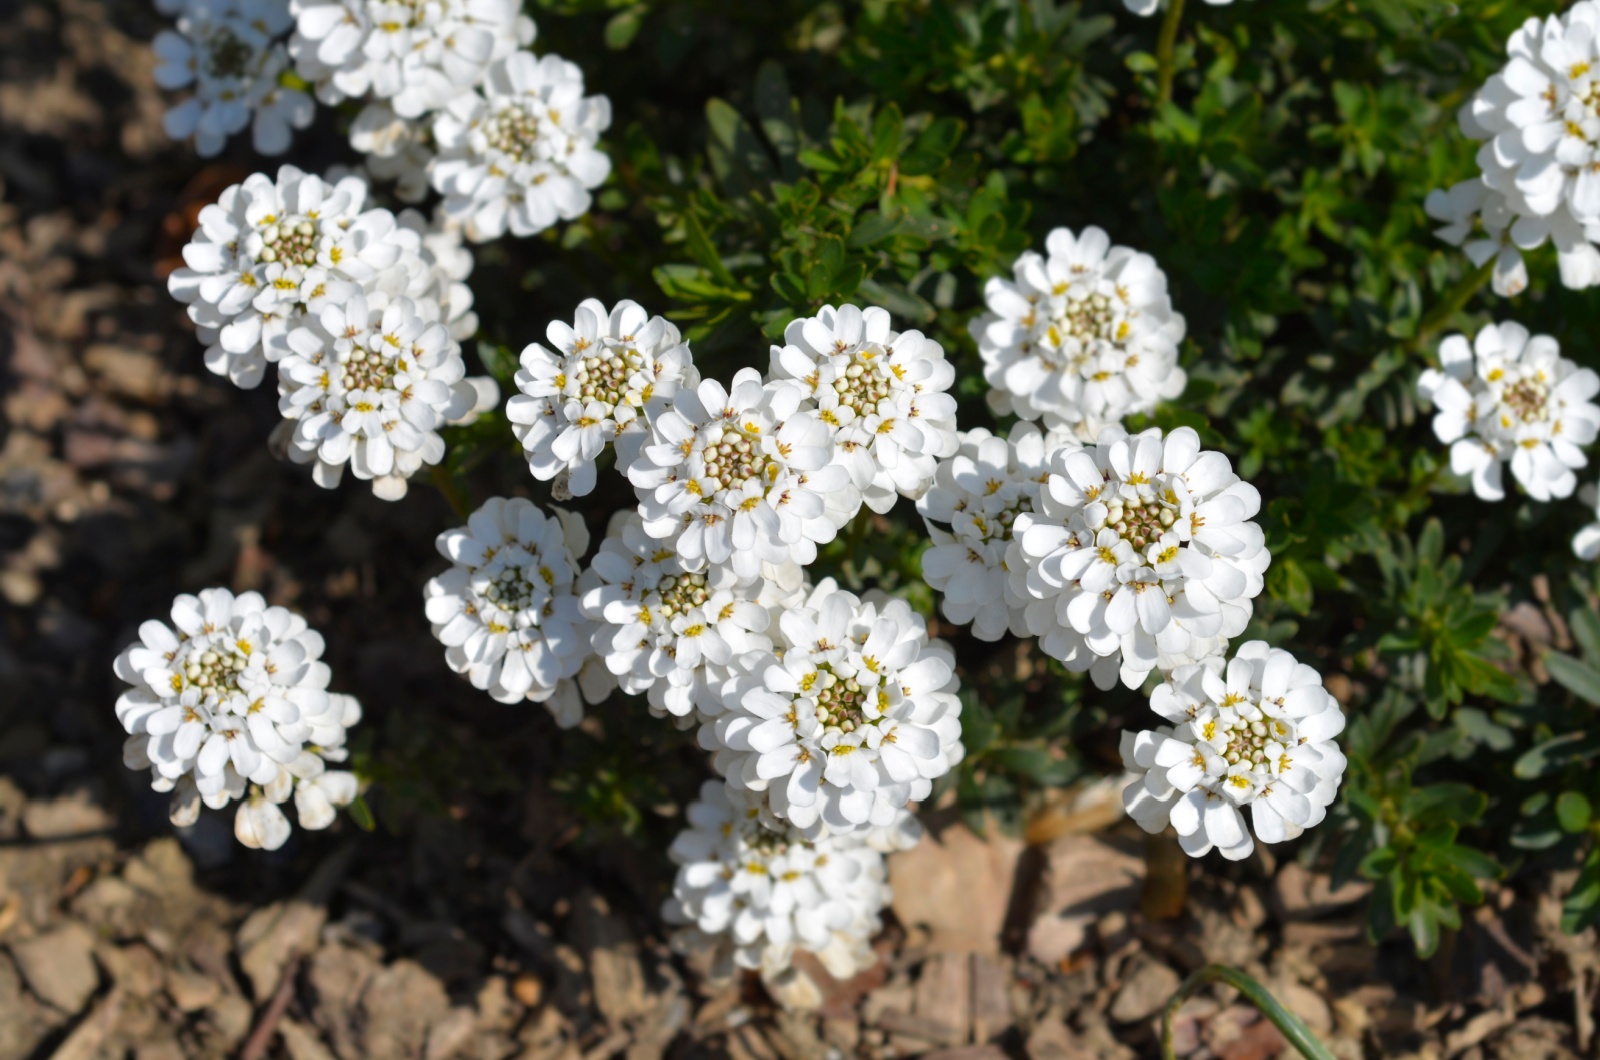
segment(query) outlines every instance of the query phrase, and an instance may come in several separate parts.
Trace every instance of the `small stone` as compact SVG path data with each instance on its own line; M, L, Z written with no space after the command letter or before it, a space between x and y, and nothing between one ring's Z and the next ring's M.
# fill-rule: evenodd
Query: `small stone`
M1269 984L1270 991L1284 1007L1302 1020L1312 1032L1320 1036L1326 1036L1332 1029L1332 1015L1327 1003L1318 992L1300 983L1291 981L1276 981Z
M184 1052L175 1039L165 1038L160 1040L140 1044L134 1052L134 1060L185 1060Z
M401 959L385 967L373 977L361 1000L362 1038L367 1054L374 1057L409 1057L421 1054L426 1050L430 1029L445 1017L450 1008L448 996L442 984L414 961Z
M133 887L155 896L184 895L193 890L193 868L177 839L168 837L150 842L123 870L122 878Z
M785 1009L791 1011L814 1011L822 1006L823 1000L822 992L811 976L799 969L790 967L774 975L763 974L762 979L769 995Z
M961 1047L933 1051L922 1054L922 1060L1009 1060L1006 1053L995 1045L969 1045Z
M1114 998L1110 1011L1113 1020L1124 1023L1140 1021L1154 1015L1161 1010L1182 983L1178 974L1169 967L1154 961L1145 960L1141 962L1132 975L1126 979Z
M222 995L222 989L216 981L202 974L192 972L170 971L167 976L166 987L167 992L179 1010L186 1013L196 1012L211 1006Z
M460 1051L475 1035L476 1021L474 1010L461 1006L455 1006L429 1029L424 1055L425 1060L446 1060Z
M29 835L41 839L59 839L93 834L108 831L115 823L115 818L95 802L87 791L81 790L70 795L55 799L30 801L22 812L22 825Z
M229 1049L240 1044L250 1029L253 1017L253 1009L249 1002L237 994L225 994L217 1000L208 1012L209 1019Z
M278 1024L278 1033L291 1060L335 1060L334 1056L326 1047L311 1029L286 1015Z
M327 908L298 900L272 903L252 913L239 928L236 938L240 965L249 979L253 996L262 1002L271 997L291 959L296 955L310 952L315 949L320 931L327 918Z
M854 1055L861 1040L861 1026L858 1020L845 1017L823 1018L822 1025L822 1034L825 1041L846 1055Z
M1271 900L1281 918L1292 921L1310 920L1331 914L1364 898L1371 891L1371 884L1361 880L1349 881L1337 889L1332 888L1330 876L1313 872L1296 862L1290 861L1284 864L1272 881Z
M114 982L130 998L144 999L152 997L162 988L164 975L161 958L149 947L139 942L124 947L102 946L98 952L99 959Z
M69 922L60 928L32 938L11 942L10 949L25 982L35 995L61 1011L74 1014L81 1011L98 986L98 975L93 956L94 938L90 930L75 922Z
M972 991L970 972L970 956L966 954L932 954L925 963L914 989L913 1015L945 1028L945 1035L934 1040L964 1042L968 1037L970 1024Z
M1087 940L1089 927L1101 918L1116 913L1125 915L1137 905L1145 878L1145 860L1140 848L1088 835L1067 835L1051 843L1045 852L1046 864L1028 934L1028 954L1041 963L1052 967L1081 947Z
M998 954L1022 843L994 829L983 839L958 823L928 836L912 850L894 854L888 860L890 883L894 893L893 909L901 924L926 926L930 933L928 949L935 952Z
M141 928L135 910L140 894L123 879L113 876L102 876L95 879L72 900L71 907L73 914L92 926L107 930L115 937L126 938L135 936Z

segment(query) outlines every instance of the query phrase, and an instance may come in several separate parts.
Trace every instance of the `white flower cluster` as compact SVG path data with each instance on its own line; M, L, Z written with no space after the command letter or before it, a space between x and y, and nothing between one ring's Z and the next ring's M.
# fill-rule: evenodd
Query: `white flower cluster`
M533 21L521 13L517 0L289 0L296 27L288 47L300 76L315 85L318 97L328 105L366 96L385 101L400 117L417 118L442 107L458 93L471 89L494 61L532 43L536 32Z
M1572 289L1600 283L1600 170L1600 6L1591 0L1581 0L1562 14L1530 18L1507 40L1508 63L1459 111L1459 126L1468 137L1483 142L1476 157L1482 176L1428 196L1427 213L1446 224L1438 233L1445 241L1464 247L1476 265L1494 259L1494 289L1507 297L1525 290L1528 276L1520 253L1550 243L1556 246L1562 284Z
M1069 430L1085 443L1096 440L1103 426L1116 424L1126 415L1151 411L1160 400L1178 397L1188 379L1177 363L1179 346L1185 336L1185 319L1172 308L1165 275L1150 255L1112 244L1105 231L1092 226L1076 236L1066 228L1053 229L1046 240L1047 258L1031 251L1021 255L1013 265L1014 279L991 278L984 289L989 312L975 319L970 327L983 359L991 406L998 416L1014 413L1025 420L1042 420L1047 428Z
M660 316L652 317L636 303L624 300L609 311L596 299L581 302L571 326L559 321L550 323L545 334L551 348L533 342L521 352L521 368L514 379L519 393L508 400L505 412L526 451L530 470L540 480L560 479L556 497L588 495L596 483L597 459L608 444L614 446L617 470L627 475L649 435L649 417L670 409L680 387L695 389L700 381L689 351L677 328Z
M1600 427L1600 408L1592 400L1600 390L1600 376L1560 356L1557 341L1548 335L1533 336L1518 322L1485 325L1470 345L1464 335L1450 335L1440 345L1441 369L1429 369L1419 376L1419 393L1437 409L1433 424L1438 439L1449 445L1452 471L1470 478L1475 493L1484 500L1500 500L1505 496L1502 468L1509 463L1512 475L1532 498L1543 501L1571 496L1577 486L1575 471L1588 463L1581 448L1593 442Z
M803 568L867 505L882 513L900 496L921 497L934 481L940 459L957 453L953 372L939 345L914 330L897 334L883 309L838 306L793 323L770 353L770 373L741 369L728 384L701 377L677 328L630 301L607 306L590 299L525 351L507 412L536 478L552 482L556 497L591 493L607 449L636 491L638 509L617 513L587 569L571 581L576 545L564 565L546 563L554 587L542 615L559 620L575 595L582 633L569 653L562 624L542 689L591 658L628 693L646 695L651 711L697 733L725 780L711 782L677 851L685 867L668 913L688 926L679 939L721 948L746 966L779 971L796 944L848 968L872 958L866 945L885 899L881 851L916 842L915 822L906 810L963 756L953 660L904 601L856 597L828 581L810 587ZM429 613L459 669L484 637L479 604L462 605L459 576L450 591L430 589ZM731 889L724 872L744 865Z
M289 60L281 39L291 24L288 0L182 0L168 9L176 16L175 29L160 31L151 44L157 61L153 74L156 85L169 90L189 89L188 97L167 111L162 122L168 135L177 140L193 139L196 152L205 158L219 154L230 137L251 126L254 150L263 155L280 155L289 148L293 130L309 126L316 106L307 94L282 82Z
M217 810L238 799L235 833L244 845L277 850L288 838L291 826L279 806L293 796L301 827L317 831L331 824L337 807L350 804L357 796L357 779L351 772L328 769L327 762L344 762L346 732L362 715L356 699L326 691L332 674L322 659L324 640L298 616L250 591L236 596L225 588L176 597L171 612L172 626L151 619L140 626L139 640L116 657L114 671L130 687L117 699L117 717L129 735L124 745L124 763L132 769L150 769L154 789L172 793L170 815L175 826L194 824L202 803Z
M454 566L426 583L425 610L435 636L445 645L448 665L501 703L543 702L561 728L574 726L583 718L583 701L598 702L611 688L603 670L586 666L590 632L575 592L579 557L588 549L589 534L581 519L558 509L552 518L526 499L494 497L470 515L467 526L440 533L436 548Z
M683 925L672 941L682 951L711 949L720 962L773 975L787 969L796 948L813 952L835 978L846 979L875 961L869 942L881 927L880 912L890 900L883 850L903 845L893 826L882 833L894 846L874 845L875 836L833 836L812 840L787 827L771 828L762 823L760 809L716 781L708 781L687 811L688 827L677 836L668 853L679 868L663 915L669 923ZM914 819L904 813L913 843L917 834Z
M860 502L845 466L837 461L833 433L816 412L803 408L804 391L789 381L763 381L759 372L748 367L735 374L731 389L711 378L677 391L672 405L650 419L650 438L626 472L637 493L645 531L670 546L689 571L727 565L740 581L761 578L763 564L811 563L818 544L833 540L839 528L853 516Z
M583 614L595 623L591 638L592 649L628 694L647 694L652 714L683 719L685 725L722 713L721 688L732 676L733 661L750 653L774 650L768 631L775 620L773 612L789 601L776 579L741 584L726 568L704 571L687 571L675 552L647 534L637 511L625 510L614 515L607 536L579 582ZM782 572L783 581L798 585L801 575L796 566Z
M539 59L521 50L493 64L479 87L455 97L441 110L431 129L439 153L430 166L430 182L444 197L443 212L475 241L494 239L508 230L517 237L536 234L563 220L574 220L589 210L592 189L604 182L610 171L610 159L597 148L598 138L611 124L610 100L603 96L585 96L582 72L576 65L551 54Z
M206 366L245 389L260 385L269 363L279 363L280 408L287 419L274 438L293 461L314 464L319 485L336 486L346 463L387 500L405 495L407 476L444 456L437 426L466 419L499 400L489 378L466 379L458 342L476 330L471 294L463 282L472 267L471 256L450 231L432 228L414 211L398 217L382 208L363 209L368 188L360 177L348 176L333 184L286 164L274 179L257 173L200 211L200 227L182 253L186 264L169 277L169 291L187 307L206 349Z
M288 47L299 76L314 84L319 98L330 104L357 97L368 101L349 129L352 146L368 156L367 171L377 179L394 179L401 199L418 202L430 186L444 196L444 216L474 241L493 239L507 232L525 237L588 212L592 191L610 175L610 159L596 145L611 121L610 102L603 96L585 96L582 70L556 55L537 57L529 50L536 29L516 0L289 0L297 25Z
M954 399L947 392L954 380L954 370L939 344L914 331L895 333L886 309L826 306L814 317L795 320L785 330L785 346L772 348L768 378L793 380L806 394L805 408L814 409L833 437L837 460L847 468L854 488L872 511L885 514L900 495L919 498L934 480L937 459L953 455L958 449Z
M380 290L369 295L357 292L343 305L327 305L286 337L290 352L279 365L280 409L290 427L287 454L293 462L313 465L313 480L325 488L336 488L347 464L358 478L372 481L375 496L394 501L406 495L408 479L425 465L437 465L446 449L437 427L466 418L478 407L480 392L466 376L458 345L437 317L437 304L400 297L390 301Z
M1345 716L1314 670L1261 640L1242 644L1230 662L1219 655L1175 669L1151 696L1151 707L1172 725L1122 735L1123 765L1137 776L1122 793L1129 814L1146 832L1160 832L1170 821L1185 852L1197 857L1217 848L1229 861L1243 859L1255 848L1241 811L1248 809L1255 837L1265 843L1282 842L1321 822L1335 797L1346 762L1333 739L1344 729Z
M1252 520L1261 505L1256 489L1236 476L1224 454L1201 450L1197 433L1184 427L1164 435L1158 427L1130 436L1120 427L1109 427L1093 449L1063 448L1055 451L1034 512L1015 515L1008 555L1009 574L1015 595L1031 598L1024 617L1044 650L1076 671L1088 671L1098 687L1111 688L1119 673L1126 686L1136 689L1153 669L1168 670L1219 652L1245 628L1271 558L1261 528Z
M771 634L775 650L743 656L721 694L723 712L700 728L700 740L731 787L762 794L762 806L771 818L786 822L808 837L849 834L891 825L907 804L927 798L933 780L945 774L964 757L953 655L945 643L929 640L925 621L903 600L878 597L865 600L824 579L800 605L784 608Z

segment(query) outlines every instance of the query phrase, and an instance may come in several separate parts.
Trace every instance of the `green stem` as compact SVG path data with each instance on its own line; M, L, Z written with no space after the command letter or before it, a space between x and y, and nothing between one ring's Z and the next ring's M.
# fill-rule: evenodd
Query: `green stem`
M434 465L430 470L431 483L444 497L458 516L464 519L470 515L471 509L467 498L463 496L459 486L442 465Z
M1452 317L1463 308L1490 278L1494 272L1495 260L1491 259L1482 266L1466 275L1444 294L1443 299L1424 315L1409 345L1415 351L1433 334L1447 325Z
M1174 52L1178 29L1181 21L1185 0L1169 0L1169 4L1160 29L1157 46L1158 78L1157 105L1170 101L1174 76Z
M1287 1010L1254 978L1229 966L1212 963L1199 969L1183 983L1168 1004L1163 1014L1161 1043L1163 1060L1175 1060L1173 1041L1173 1025L1175 1015L1184 1002L1201 987L1209 983L1220 982L1235 988L1257 1007L1266 1018L1272 1022L1289 1044L1308 1060L1335 1060L1333 1055L1298 1017Z

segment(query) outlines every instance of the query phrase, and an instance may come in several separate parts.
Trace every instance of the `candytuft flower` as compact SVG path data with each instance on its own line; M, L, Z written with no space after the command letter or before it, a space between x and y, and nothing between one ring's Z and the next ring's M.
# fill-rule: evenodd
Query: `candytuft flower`
M730 390L714 379L677 391L673 407L652 417L650 439L626 473L638 495L646 532L669 545L687 570L703 570L709 565L728 565L742 581L760 577L763 564L810 563L816 558L816 545L833 539L839 526L830 515L828 496L851 498L853 490L848 472L836 461L832 433L815 412L802 410L803 391L791 381L762 382L757 370L746 368L736 374Z
M1047 258L1029 250L1013 266L1013 279L991 278L984 289L989 312L973 320L971 331L983 358L991 406L997 414L1044 421L1047 427L1066 427L1089 439L1098 436L1100 428L1129 414L1151 411L1160 400L1178 397L1186 385L1186 374L1176 363L1186 327L1184 318L1172 309L1165 275L1150 255L1112 244L1105 231L1091 226L1078 235L1063 227L1051 231L1046 242Z
M946 392L954 381L954 370L939 344L916 331L893 332L889 313L880 307L824 306L815 317L793 320L784 331L785 346L772 346L768 379L792 379L807 395L806 408L814 408L834 436L839 457L866 505L879 514L889 511L898 495L919 498L932 482L937 459L953 454L957 447L954 399ZM855 513L842 513L841 525Z
M434 634L445 646L448 665L501 703L515 703L525 699L546 704L562 728L576 725L584 714L573 684L588 655L589 628L574 592L577 558L588 547L588 532L578 517L549 517L527 499L493 497L471 515L467 526L441 532L435 545L453 567L426 583L426 612ZM583 696L593 703L604 694L604 686L584 681Z
M524 348L515 382L520 393L509 398L505 412L526 451L530 470L541 481L565 475L564 490L572 496L588 495L595 486L597 458L608 444L614 444L617 470L627 475L649 433L647 418L669 409L680 387L695 388L700 381L688 347L675 326L660 316L651 317L639 304L624 299L609 311L595 298L580 303L571 326L555 320L546 328L549 348L536 342Z
M1119 673L1126 686L1136 689L1150 672L1202 659L1244 630L1270 560L1261 528L1251 520L1261 506L1258 492L1234 474L1226 455L1201 449L1197 432L1185 426L1165 435L1156 427L1132 436L1118 426L1105 428L1093 449L1061 449L1054 454L1036 512L1017 514L1007 561L1015 593L1032 597L1025 618L1044 650L1077 671L1088 670L1098 687L1111 688Z
M254 150L263 155L283 154L289 147L293 130L308 127L315 113L314 102L302 92L279 84L279 75L288 67L288 56L278 39L291 24L287 0L187 0L178 15L175 30L163 30L151 43L157 62L153 75L157 85L170 90L191 88L191 96L166 112L162 121L167 134L177 141L193 137L196 152L204 158L220 154L229 137L251 126Z
M583 75L577 66L552 54L539 58L520 50L493 64L480 87L455 97L439 114L432 129L439 153L432 164L432 184L444 197L444 212L462 224L470 240L494 239L508 230L515 236L528 236L588 212L592 188L599 186L610 173L610 159L595 146L611 121L610 103L605 96L584 96Z
M259 173L225 190L217 202L200 210L198 231L183 249L185 266L174 271L167 282L170 293L185 304L204 344L208 369L250 389L260 384L267 364L286 353L285 334L327 305L343 305L356 291L407 287L411 277L426 272L417 234L398 225L393 213L379 208L363 210L367 192L366 181L352 175L332 184L285 164L274 179Z
M1217 847L1228 860L1240 860L1254 849L1242 813L1248 809L1255 837L1269 844L1291 839L1322 821L1337 792L1346 762L1334 739L1344 729L1344 715L1314 669L1297 662L1291 654L1258 640L1241 645L1231 662L1215 657L1176 669L1152 694L1151 707L1174 726L1123 734L1123 764L1139 776L1123 790L1128 814L1147 832L1159 832L1171 821L1185 851L1196 858Z
M407 493L407 480L423 466L438 464L446 448L436 429L471 414L480 399L474 384L466 379L459 348L430 302L421 306L404 297L389 301L379 292L354 294L344 305L328 305L287 336L290 353L280 364L282 414L295 423L287 452L292 461L313 464L313 479L324 488L336 488L347 464L358 478L372 481L375 495L395 501Z
M300 814L301 827L320 830L333 821L332 807L352 802L357 788L353 774L326 770L325 761L343 761L346 729L360 719L360 708L352 698L327 692L331 671L321 660L324 641L303 619L281 607L269 607L257 592L238 594L219 588L177 597L171 611L172 626L153 620L140 625L139 639L114 660L115 674L131 686L119 697L115 711L127 734L123 761L131 768L150 769L154 789L173 792L170 815L176 826L193 824L202 803L217 810L237 798L236 834L246 845L274 849L285 843L291 828L278 806L293 796L313 808Z
M688 826L674 841L668 853L679 869L662 916L670 923L685 925L673 942L681 950L712 949L736 966L776 974L789 966L796 948L816 954L832 975L845 979L876 962L869 943L881 926L880 912L891 900L883 854L858 835L808 839L787 826L774 829L763 825L757 808L713 779L702 786L699 799L687 809Z
M1013 428L1008 440L980 428L962 433L959 453L939 462L934 484L917 503L933 544L922 555L923 575L928 584L944 593L942 611L951 622L971 625L974 636L987 641L999 640L1008 630L1019 637L1029 634L1025 612L1031 597L1020 594L1012 584L1006 561L1017 515L1036 511L1041 484L1047 480L1051 451L1036 425L1022 421Z
M386 102L399 117L416 118L445 105L452 97L478 83L491 63L534 41L534 22L522 14L517 0L289 0L297 25L287 47L300 76L316 85L317 96L328 105L368 95Z
M906 804L926 798L932 783L961 760L958 684L948 646L929 640L925 622L904 600L866 601L828 581L819 584L802 606L785 608L772 635L775 652L738 658L735 676L722 690L725 712L700 730L701 745L716 749L715 764L733 787L766 794L764 804L773 817L789 822L807 836L852 833L891 823Z
M1533 336L1518 322L1485 325L1470 347L1464 335L1450 335L1440 345L1441 368L1424 371L1418 381L1419 393L1437 409L1433 424L1437 438L1450 445L1451 467L1459 475L1470 476L1474 492L1485 501L1503 499L1502 466L1509 463L1513 475L1531 497L1541 501L1570 496L1576 487L1575 469L1587 465L1581 447L1592 443L1600 426L1600 408L1591 401L1600 390L1600 375L1559 356L1559 345L1552 336Z
M1596 41L1600 10L1591 0L1582 0L1560 15L1528 19L1507 41L1508 62L1459 112L1459 126L1468 137L1483 142L1477 156L1486 201L1483 217L1485 230L1505 229L1513 246L1527 251L1552 241L1557 249L1562 284L1575 289L1600 284L1600 252L1592 243L1600 217L1600 175L1594 163L1600 160L1600 47ZM1504 282L1497 267L1496 290L1509 295L1525 287L1526 279L1509 270Z
M672 550L647 534L636 511L623 511L613 518L610 530L580 582L583 613L593 622L592 647L628 694L647 693L652 714L689 718L698 710L705 717L720 712L720 687L728 680L733 659L753 651L771 651L772 644L766 633L772 618L761 599L767 580L742 585L723 568L711 572L687 571Z

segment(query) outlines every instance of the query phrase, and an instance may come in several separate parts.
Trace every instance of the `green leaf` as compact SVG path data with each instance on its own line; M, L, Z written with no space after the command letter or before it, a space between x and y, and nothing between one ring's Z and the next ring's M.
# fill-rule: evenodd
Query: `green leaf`
M1600 614L1589 608L1578 608L1569 613L1568 620L1572 635L1579 645L1586 661L1590 666L1600 669Z
M353 823L362 830L368 832L373 832L376 827L376 821L363 795L358 794L348 807L349 814Z
M646 4L639 4L613 15L608 21L602 33L607 47L613 50L622 50L627 48L635 38L642 27L648 8Z
M874 161L887 161L898 154L903 131L903 121L899 107L891 103L879 110L874 120L872 138L872 157Z
M1431 902L1424 902L1411 909L1405 920L1407 928L1413 940L1417 955L1424 959L1430 958L1437 949L1439 941L1439 908Z
M1579 833L1588 830L1591 820L1591 805L1589 799L1578 791L1565 791L1557 798L1555 804L1555 813L1561 828L1568 833Z
M1513 774L1520 779L1539 779L1573 762L1593 757L1600 748L1600 740L1584 731L1563 734L1541 742L1518 758L1513 767Z
M1572 692L1591 704L1600 705L1600 673L1585 663L1556 652L1549 652L1544 657L1544 663L1551 677Z
M729 287L739 287L738 281L728 269L715 249L693 208L684 210L683 219L686 235L685 247L694 259L707 268L717 280Z

